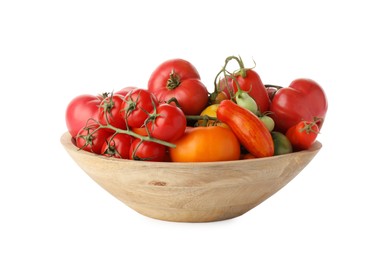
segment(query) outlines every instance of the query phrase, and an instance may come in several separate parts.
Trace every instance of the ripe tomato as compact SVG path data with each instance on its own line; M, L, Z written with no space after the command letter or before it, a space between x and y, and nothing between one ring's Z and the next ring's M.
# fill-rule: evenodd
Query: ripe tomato
M98 154L100 154L103 145L109 137L111 134L103 129L98 129L99 125L97 124L93 124L95 125L90 125L87 127L81 129L78 133L75 138L76 140L76 146L86 151L92 152Z
M206 87L200 80L199 74L195 67L189 62L182 59L174 59L163 62L155 69L151 75L148 84L148 90L152 92L157 98L159 102L166 102L175 97L180 107L186 115L197 115L206 107L208 100L208 92Z
M184 134L186 127L187 122L184 114L182 110L177 107L173 105L163 103L158 106L156 110L156 114L147 120L146 126L151 136L158 139L169 142L173 141L179 138Z
M200 116L205 116L213 117L217 119L217 112L216 112L219 106L219 104L212 104L207 107L201 112ZM201 119L199 120L198 121L198 126L212 126L216 125L221 126L228 127L227 125L219 121L215 120L205 120Z
M226 59L224 69L231 60L235 60L238 64L240 68L236 72L230 73L230 76L225 76L219 80L218 85L218 91L224 91L231 99L234 98L239 89L244 92L249 94L255 102L257 104L259 112L263 113L269 110L270 102L269 96L265 87L259 75L255 70L251 69L245 67L243 61L240 57L231 56Z
M276 125L276 130L285 133L289 128L303 120L311 121L315 118L322 118L323 120L318 122L319 129L321 129L328 107L326 95L321 86L314 81L309 79L296 79L288 87L279 89L274 96L270 108L271 112L271 116L274 120Z
M124 97L121 95L117 94L113 94L103 99L99 107L98 115L100 124L105 125L109 124L117 128L123 129L127 129L125 120L122 117L120 111L121 111L121 107Z
M185 133L181 138L173 143L177 146L174 148L169 148L170 155L172 162L202 162L236 160L240 159L240 143L232 131L228 128L217 126L212 126L208 127L203 127L187 128Z
M136 160L149 161L165 161L166 157L167 148L164 146L160 144L152 142L145 141L141 141L141 139L135 139L132 143L130 147L129 155L130 159Z
M121 107L120 112L122 117L127 123L128 127L134 128L138 128L142 127L145 121L148 117L150 112L151 114L154 109L158 104L156 97L147 90L143 89L136 89L129 92L124 98Z
M68 130L72 137L75 137L81 129L85 127L89 119L93 119L98 120L98 112L99 106L103 98L102 96L86 95L80 95L71 100L67 107L66 112L66 123Z
M286 136L289 140L296 151L308 149L315 141L319 132L319 128L317 124L317 121L300 121L299 123L289 128L287 132L286 131Z
M108 157L120 158L125 159L129 159L129 152L132 141L133 138L129 135L120 133L116 133L118 134L114 134L108 138L107 138L106 142L102 145L101 154Z
M130 87L125 87L121 89L120 90L115 92L114 94L118 94L124 96L125 96L130 92L136 89L137 89L137 87L129 86Z
M271 134L265 124L254 114L250 111L238 105L230 100L223 100L220 104L217 110L217 118L228 125L240 142L247 150L249 152L258 158L273 156L274 152L274 146Z

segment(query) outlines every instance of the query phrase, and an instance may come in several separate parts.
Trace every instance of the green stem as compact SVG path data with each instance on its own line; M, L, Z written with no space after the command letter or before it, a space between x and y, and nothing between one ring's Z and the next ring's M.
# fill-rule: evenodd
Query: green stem
M125 130L114 127L110 125L100 125L99 128L104 129L110 129L116 132L116 133L120 133L129 135L142 140L145 141L153 142L166 146L173 148L177 147L176 146L175 144L158 139L148 136L143 136L136 133L130 130Z

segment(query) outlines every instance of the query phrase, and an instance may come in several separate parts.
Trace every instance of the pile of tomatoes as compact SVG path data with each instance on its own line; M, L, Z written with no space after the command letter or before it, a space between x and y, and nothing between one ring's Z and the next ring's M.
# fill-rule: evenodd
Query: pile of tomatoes
M296 79L287 87L264 85L259 75L254 68L245 68L241 57L231 56L226 59L223 67L217 74L214 84L214 91L209 93L196 68L188 61L181 59L174 59L163 62L152 73L149 79L147 88L127 87L115 92L98 95L81 95L74 98L69 104L66 110L66 122L68 130L78 147L83 150L110 157L135 160L177 162L223 161L267 157L308 149L315 141L324 121L327 110L327 100L324 91L315 81L308 79ZM236 62L239 68L234 71L227 71L230 62Z

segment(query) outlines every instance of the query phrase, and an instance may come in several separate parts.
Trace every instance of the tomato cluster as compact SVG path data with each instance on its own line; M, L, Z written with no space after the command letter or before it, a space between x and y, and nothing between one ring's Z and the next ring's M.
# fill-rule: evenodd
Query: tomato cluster
M127 87L115 92L98 95L81 95L74 98L69 104L66 110L66 122L68 130L74 140L76 146L83 150L109 157L136 160L182 162L220 161L267 157L308 149L315 141L324 121L327 110L327 100L322 88L314 81L307 79L294 80L289 87L284 88L271 85L264 85L258 73L252 68L246 68L240 57L230 56L225 61L223 68L218 72L214 84L214 90L211 94L202 82L199 73L191 63L182 59L174 59L163 62L151 74L146 89L134 87ZM227 64L234 61L240 68L232 72L227 70Z

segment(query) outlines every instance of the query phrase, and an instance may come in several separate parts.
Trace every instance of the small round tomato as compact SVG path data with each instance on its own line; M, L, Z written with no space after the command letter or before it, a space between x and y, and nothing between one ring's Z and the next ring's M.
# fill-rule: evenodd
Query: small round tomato
M167 149L166 146L153 142L145 141L141 141L141 139L135 139L132 143L130 147L129 155L130 159L136 160L149 161L165 161Z
M124 97L121 95L117 94L113 94L103 99L99 107L99 121L102 125L106 125L110 124L110 125L120 129L127 129L125 120L122 117L120 111L121 111L121 107Z
M95 124L94 124L81 129L78 133L75 138L76 140L76 146L86 151L92 152L98 154L100 154L103 145L110 136L111 134L103 129L99 128L99 125Z
M217 115L216 113L217 109L219 106L219 104L212 104L207 107L201 112L200 116L207 116L211 117L216 118L216 120L206 120L202 119L198 120L198 126L211 126L216 125L221 126L228 127L227 125L219 121L217 121Z
M147 121L146 126L151 136L158 139L169 142L173 141L179 138L184 134L186 127L187 122L184 114L182 110L177 107L173 105L163 103L159 105L156 109L156 113L150 117Z
M88 120L91 119L98 120L98 110L101 102L103 98L102 96L86 95L80 95L71 100L71 101L68 105L66 111L66 123L68 130L72 137L76 136L80 130L86 126Z
M292 146L288 138L283 134L279 132L273 131L271 134L273 139L274 145L274 155L280 155L290 153L292 152Z
M132 137L129 135L120 133L116 133L109 137L103 145L102 144L101 154L108 157L120 158L125 159L129 159L129 152L132 141Z
M286 136L289 140L296 151L308 149L315 141L319 132L319 128L317 122L318 121L301 121L297 124L296 124L289 128L287 132L286 131Z
M147 90L143 89L136 89L129 92L124 98L122 103L120 112L122 117L127 123L128 127L134 128L138 128L142 127L145 121L148 117L150 113L152 113L154 109L158 104L156 97Z
M174 148L169 148L170 155L172 162L206 162L217 161L238 160L240 157L240 143L232 131L228 128L217 126L211 126L209 127L203 127L187 128L185 133L181 138L173 143L177 146Z
M168 102L170 99L175 98L179 104L180 107L186 115L198 115L205 107L209 99L208 91L205 85L201 82L199 73L191 63L182 59L171 59L173 60L168 60L159 65L153 72L150 77L148 84L148 90L152 92L157 98L159 102Z
M275 126L274 120L269 116L267 115L263 115L259 117L260 119L265 125L269 131L269 132L273 131L273 130Z

